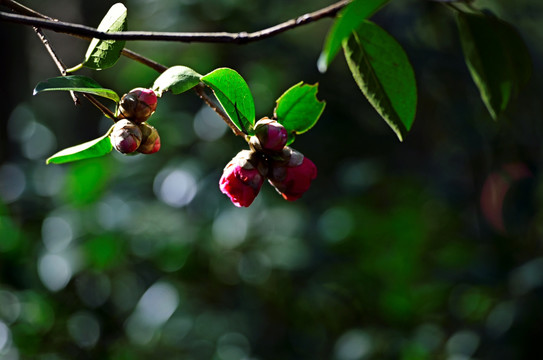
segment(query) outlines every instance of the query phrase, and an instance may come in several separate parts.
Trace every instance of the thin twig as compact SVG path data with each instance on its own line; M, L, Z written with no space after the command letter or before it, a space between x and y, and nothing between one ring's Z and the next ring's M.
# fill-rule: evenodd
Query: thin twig
M232 130L235 135L245 137L245 134L239 130L235 124L231 120L227 114L213 102L211 98L205 93L205 86L201 83L194 87L195 91L200 98L219 115L223 120Z
M168 67L157 62L144 56L126 48L125 47L122 51L122 55L126 57L136 61L150 68L151 68L160 73L162 73L168 69Z
M33 27L34 30L44 46L50 55L62 76L66 76L66 67L62 61L58 56L52 47L49 41L41 29L36 27ZM70 90L70 94L75 105L79 105L80 101L76 93Z
M30 16L37 17L53 21L59 21L55 19L40 13L17 2L13 0L0 0L0 4L4 5L8 7L18 13Z
M118 120L114 113L108 108L99 101L93 96L89 94L82 93L83 96L87 99L102 112L105 116L110 118L115 122Z
M12 9L26 15L17 15L0 12L0 20L37 26L87 39L96 38L103 40L141 40L189 42L226 43L236 43L241 44L264 39L308 23L327 17L332 17L353 0L343 0L322 9L309 13L260 31L249 33L244 32L236 33L221 32L217 33L168 33L146 32L121 32L107 33L98 31L94 28L60 21L39 13L12 0L0 0L0 3L8 6ZM206 94L204 84L199 84L194 89L197 95L212 109L219 115L232 130L235 135L246 138L245 134L236 126L225 112L213 102L211 98ZM125 48L121 51L124 56L139 62L161 73L165 71L167 67L151 59L145 57L131 50ZM91 95L84 94L82 95L97 107L108 117L116 121L115 115L104 105ZM58 58L51 49L53 60L57 63Z
M49 20L51 21L58 22L59 20L38 12L23 5L13 0L0 0L0 4L7 6L19 14L36 17ZM141 63L155 70L160 73L164 72L167 68L167 67L152 60L127 48L122 49L122 55ZM75 35L76 36L90 41L93 38L86 36Z
M0 20L17 23L35 26L66 34L96 38L102 40L124 40L131 41L135 40L148 41L200 42L213 43L232 43L243 44L268 38L291 29L319 20L326 17L332 17L336 15L338 11L347 5L351 0L343 0L324 8L298 17L268 28L258 31L249 33L245 32L234 33L226 32L159 32L137 31L113 32L105 32L99 31L95 28L73 23L45 19L41 19L31 16L12 14L0 12Z

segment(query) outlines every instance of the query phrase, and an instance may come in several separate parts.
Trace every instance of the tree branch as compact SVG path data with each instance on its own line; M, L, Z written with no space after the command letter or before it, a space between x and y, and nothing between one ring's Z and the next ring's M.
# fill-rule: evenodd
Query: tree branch
M0 12L0 20L10 22L29 25L77 36L96 38L101 40L154 41L193 42L220 43L230 43L243 44L268 38L291 29L319 20L326 17L334 17L338 11L347 5L351 0L343 0L329 6L311 13L306 14L271 27L258 31L249 33L245 32L234 33L226 32L158 32L136 31L114 32L105 32L99 31L95 28L73 23L52 20L44 18Z
M49 41L41 29L36 27L32 27L37 35L48 52L53 61L57 67L62 76L66 76L66 67L62 61L58 56L52 47ZM70 91L70 94L75 105L79 105L80 101L77 95L74 91Z
M210 108L216 112L231 129L235 135L245 137L245 134L237 128L237 126L233 123L229 117L222 109L217 106L205 92L205 86L201 83L194 87L196 93Z

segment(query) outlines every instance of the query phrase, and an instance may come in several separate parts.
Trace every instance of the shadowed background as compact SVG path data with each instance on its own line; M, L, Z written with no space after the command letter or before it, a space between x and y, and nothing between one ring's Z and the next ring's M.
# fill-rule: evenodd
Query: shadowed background
M500 123L492 122L464 63L453 16L446 7L427 1L394 1L372 18L404 46L417 74L419 102L413 129L402 144L360 93L340 55L325 75L317 72L316 62L332 20L326 19L256 43L232 45L129 42L127 47L168 66L186 65L203 74L221 66L234 68L246 79L255 99L257 117L272 115L275 99L296 82L319 83L319 97L327 102L323 116L311 131L298 137L293 146L315 162L320 172L309 191L298 202L285 202L267 183L250 209L237 209L217 188L222 169L237 152L246 147L195 94L163 95L150 122L161 134L162 149L155 155L124 156L116 154L66 165L45 165L45 159L56 151L101 136L111 123L86 101L76 108L67 93L44 93L32 98L32 90L38 82L59 74L31 27L1 23L0 92L0 353L2 359L227 359L521 359L541 351L539 341L543 328L543 287L541 167L542 110L541 101L542 29L543 5L537 0L475 2L515 25L529 46L535 67L532 79ZM268 1L127 0L129 30L182 31L255 31L328 5L329 1ZM33 1L24 4L58 19L96 27L114 1ZM98 72L79 71L121 94L139 86L150 86L158 73L123 57L115 67ZM69 68L82 61L88 42L46 31L53 46Z

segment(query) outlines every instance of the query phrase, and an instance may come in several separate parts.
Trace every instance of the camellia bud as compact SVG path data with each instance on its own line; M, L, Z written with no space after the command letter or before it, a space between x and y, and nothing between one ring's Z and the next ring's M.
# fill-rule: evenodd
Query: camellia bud
M140 123L139 127L142 133L142 138L141 143L137 151L141 153L147 154L151 154L156 152L160 150L161 143L159 135L157 130L152 126L145 123Z
M146 121L154 112L157 106L157 97L153 90L144 88L135 88L122 97L119 104L119 115L134 122L139 123Z
M115 149L120 152L124 154L132 153L137 150L140 145L142 138L142 133L138 125L124 119L125 120L119 120L114 126L111 134L110 135L111 142Z
M229 197L233 204L238 207L248 207L254 200L258 194L265 178L264 174L267 172L267 168L263 161L259 158L259 154L248 150L243 150L236 155L225 167L219 183L220 190Z
M256 122L254 130L256 137L260 146L261 147L255 146L257 149L267 151L278 152L282 150L285 146L287 142L288 135L287 131L283 125L276 121L268 118L263 118Z
M272 167L269 173L269 181L284 198L289 201L293 201L299 199L309 188L312 181L317 177L317 169L314 163L309 159L299 152L290 148L286 147L283 151L281 159L272 161Z

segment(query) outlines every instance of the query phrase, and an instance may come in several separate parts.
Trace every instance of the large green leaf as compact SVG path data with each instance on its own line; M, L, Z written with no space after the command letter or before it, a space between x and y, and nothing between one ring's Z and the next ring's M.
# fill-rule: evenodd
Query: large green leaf
M53 163L56 164L60 164L80 160L103 156L111 152L113 148L109 136L112 128L103 136L94 140L77 145L60 151L55 154L46 160L47 164Z
M99 70L113 66L121 55L121 52L125 44L125 40L101 40L94 38L90 44L85 55L85 59L83 65L87 67ZM126 19L127 15L127 8L121 3L116 3L110 8L108 12L102 20L97 29L103 32L116 32L125 31L127 27Z
M157 96L161 96L163 92L170 91L174 94L179 94L192 88L200 82L201 75L192 69L185 66L174 66L169 68L154 81L152 88L157 94Z
M317 97L318 84L310 85L300 82L289 89L276 100L277 104L274 111L274 115L278 122L282 124L287 129L289 136L288 144L293 143L295 134L300 134L307 131L316 124L324 109L325 105L325 101L319 101Z
M393 130L401 141L410 129L415 117L417 101L417 91L414 71L404 50L396 40L379 26L369 21L364 21L356 31L343 44L346 60L356 82L367 99Z
M243 78L235 71L228 68L219 68L202 77L201 81L214 90L215 95L226 112L235 125L243 132L247 134L253 134L253 128L255 121L255 107L253 97L247 84Z
M341 11L330 30L326 38L324 46L318 61L318 70L324 73L334 58L342 47L342 43L345 39L349 38L352 33L363 21L371 16L390 0L354 0Z
M480 92L481 97L492 117L496 120L507 107L511 98L517 95L520 89L530 78L532 65L530 55L524 42L516 30L509 24L491 15L458 12L456 17L462 46L466 63L473 79Z
M119 96L112 90L104 88L93 79L85 76L75 75L71 75L69 76L62 76L48 79L37 84L33 92L34 95L44 91L75 91L104 97L119 103Z

